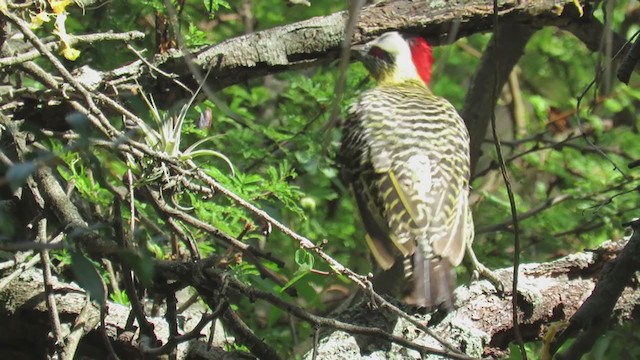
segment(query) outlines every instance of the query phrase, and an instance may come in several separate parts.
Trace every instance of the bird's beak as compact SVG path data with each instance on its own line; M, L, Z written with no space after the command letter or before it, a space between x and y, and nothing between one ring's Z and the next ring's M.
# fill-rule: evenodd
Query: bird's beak
M351 56L358 60L362 60L366 58L368 54L370 47L368 44L363 44L359 45L355 45L351 47Z

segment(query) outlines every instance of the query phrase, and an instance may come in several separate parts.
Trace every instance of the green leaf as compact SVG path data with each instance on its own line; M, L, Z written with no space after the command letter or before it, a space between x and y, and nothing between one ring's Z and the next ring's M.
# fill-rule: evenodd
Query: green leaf
M119 290L110 295L111 300L119 304L120 304L127 306L131 303L130 302L128 296L125 290Z
M30 161L32 162L14 164L8 169L5 176L6 180L9 184L12 191L15 191L21 187L26 181L28 177L32 175L37 168L37 163L34 161Z
M307 251L303 249L298 249L295 253L294 259L296 263L300 266L296 271L293 276L279 291L281 293L308 274L310 273L313 268L314 263L315 259L312 254Z
M300 268L295 272L293 276L279 291L280 293L284 293L283 292L294 284L305 276L310 273L310 269L306 269Z
M230 10L230 6L228 2L224 0L205 0L204 3L206 9L209 13L213 13L219 10L220 6Z
M315 260L314 255L303 249L297 249L295 253L294 259L296 263L297 264L301 267L308 267L309 269L313 268L314 262Z
M101 308L105 306L105 284L94 264L83 254L76 250L70 250L71 258L71 265L75 278L79 285L89 293L91 299L99 304Z

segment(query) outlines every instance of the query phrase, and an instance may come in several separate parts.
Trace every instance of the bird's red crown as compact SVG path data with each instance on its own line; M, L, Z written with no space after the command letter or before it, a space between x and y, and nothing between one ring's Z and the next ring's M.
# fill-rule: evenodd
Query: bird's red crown
M421 78L427 86L431 78L433 61L432 48L424 38L420 37L412 37L407 40L411 50L412 60L420 78Z

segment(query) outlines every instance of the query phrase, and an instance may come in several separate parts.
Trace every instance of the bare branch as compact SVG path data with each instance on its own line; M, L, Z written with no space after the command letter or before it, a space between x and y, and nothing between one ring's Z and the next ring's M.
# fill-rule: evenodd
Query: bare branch
M567 350L557 355L557 359L576 359L580 358L591 349L597 339L607 330L612 313L625 288L639 268L640 260L640 220L631 224L634 232L629 241L615 260L606 266L591 295L569 320L569 326L561 333L557 337L552 346L552 353L556 352L569 338L577 335L576 339Z
M71 46L82 43L89 43L101 41L124 41L126 42L138 39L142 39L145 35L141 32L137 31L130 31L132 32L120 33L99 33L83 35L70 35L68 43ZM14 56L8 56L0 58L0 67L16 65L22 63L33 60L44 55L37 48ZM51 41L43 45L48 51L55 51L60 49L60 41Z

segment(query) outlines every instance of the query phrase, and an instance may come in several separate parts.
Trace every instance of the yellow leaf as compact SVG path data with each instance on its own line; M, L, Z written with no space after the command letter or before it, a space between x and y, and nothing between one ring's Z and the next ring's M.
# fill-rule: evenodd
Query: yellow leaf
M71 47L66 47L62 50L62 54L67 60L74 61L79 57L81 52L78 50Z
M32 29L36 29L40 27L43 23L48 22L50 21L50 17L48 13L46 12L41 12L36 15L32 15L31 18L30 28Z
M555 4L552 9L552 10L557 16L561 16L563 12L564 9L563 6L556 4Z
M581 18L584 14L584 11L582 6L579 1L580 0L573 0L573 3L574 5L577 9L579 13L579 15Z
M65 12L66 7L71 3L71 0L50 0L49 3L52 9L55 14L60 14L64 12Z
M580 0L572 0L573 4L577 9L578 11L579 17L582 17L584 14L583 6L580 4ZM561 16L564 10L564 5L554 4L552 10L557 16Z

